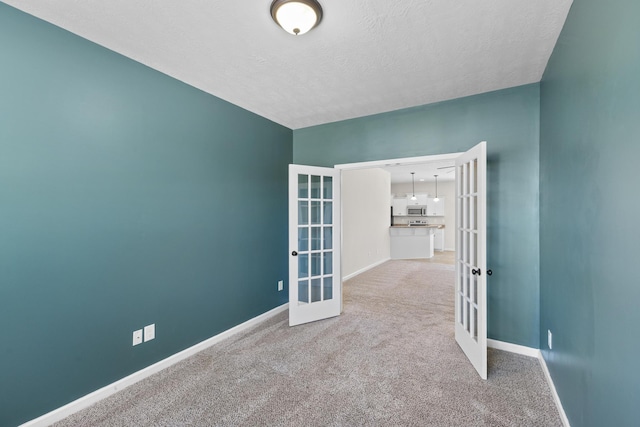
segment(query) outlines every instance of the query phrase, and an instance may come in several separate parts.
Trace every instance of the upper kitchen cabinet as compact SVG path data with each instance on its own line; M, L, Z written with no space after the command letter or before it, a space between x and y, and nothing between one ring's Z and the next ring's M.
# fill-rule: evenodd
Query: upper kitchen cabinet
M427 216L445 216L445 199L442 197L440 197L438 202L435 202L433 198L427 198L426 202L427 210Z
M408 206L423 206L427 205L427 202L428 198L427 194L415 194L416 198L416 200L411 200L412 196L411 194L408 194L406 198Z
M407 214L407 200L409 200L405 197L401 197L403 198L392 198L393 215L396 216L406 216Z

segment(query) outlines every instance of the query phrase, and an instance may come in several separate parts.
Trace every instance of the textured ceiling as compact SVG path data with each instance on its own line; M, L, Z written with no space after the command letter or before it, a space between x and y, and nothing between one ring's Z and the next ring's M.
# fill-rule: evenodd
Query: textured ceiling
M320 0L325 15L319 26L303 36L292 36L275 25L269 13L271 0L108 0L2 0L11 5L239 106L293 129L430 103L539 81L570 8L571 0Z

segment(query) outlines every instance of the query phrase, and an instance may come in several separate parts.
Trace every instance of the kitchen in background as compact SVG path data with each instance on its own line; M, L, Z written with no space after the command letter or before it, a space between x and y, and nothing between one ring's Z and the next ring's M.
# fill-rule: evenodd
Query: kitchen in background
M444 250L455 250L455 175L452 160L409 165L389 165L377 168L345 170L342 175L343 248L342 257L342 273L345 280L391 258L391 234L405 225L405 229L399 233L425 233L428 229L416 230L425 226L417 225L408 226L410 222L423 222L445 226L437 232L443 235L439 240L434 233L430 252L428 245L431 242L419 243L419 257L428 257L431 251L441 250L442 246L437 240L444 241ZM415 189L416 197L420 196L419 202L427 209L427 217L417 216L398 215L390 217L393 200L413 195L411 171L415 171ZM438 174L438 194L442 210L429 210L431 199L435 198L435 183L434 174ZM396 227L390 227L392 219ZM430 211L437 215L428 215Z
M432 251L455 250L455 177L454 168L451 162L414 165L390 167L385 169L391 173L390 220L392 240L394 234L410 234L412 232L393 229L417 227L434 228L432 250L427 251L427 258ZM406 258L407 252L403 251L394 255L392 246L392 258ZM414 254L411 258L425 257ZM421 234L414 230L413 234Z

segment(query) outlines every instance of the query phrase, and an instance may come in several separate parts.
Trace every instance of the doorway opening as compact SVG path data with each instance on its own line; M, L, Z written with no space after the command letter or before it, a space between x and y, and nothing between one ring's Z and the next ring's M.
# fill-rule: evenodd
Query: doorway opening
M414 170L417 165L449 160L455 163L441 168L455 167L455 228L455 339L483 379L487 379L486 348L486 276L492 273L486 269L486 140L463 153L459 153L338 165L331 168L300 165L289 165L289 236L291 256L289 266L290 283L295 283L289 289L289 322L291 326L337 316L343 311L342 260L345 253L356 253L345 242L343 227L344 222L342 204L347 195L343 196L343 174L358 169L374 170L391 167L407 167L412 170L412 194L406 200L406 215L425 216L429 208L427 195L421 195L427 204L426 210L409 204L419 199L415 193ZM421 222L411 223L404 226L410 233L395 233L396 229L391 226L392 214L389 221L383 219L381 229L389 232L392 241L394 236L411 237L405 241L411 245L395 245L411 252L413 256L404 256L398 252L389 258L399 259L412 258L429 258L433 256L433 226L420 228L429 224ZM390 177L381 199L382 212L391 205ZM365 182L363 187L371 187L373 183ZM389 245L391 255L394 245ZM437 194L433 202L439 201Z
M440 250L455 251L455 169L455 160L463 153L450 153L445 154L335 165L335 168L342 171L342 215L341 262L343 280L347 280L392 258L389 228L392 224L399 225L413 223L441 224L444 228L438 229L434 244ZM428 192L431 202L435 196L434 179L435 174L439 175L440 206L446 208L445 215L427 216L407 216L407 212L390 212L391 194L418 193L426 197L424 193ZM442 197L444 191L450 197ZM417 204L427 203L420 199ZM409 172L418 172L414 176Z
M486 288L486 275L490 275L491 271L486 269L486 141L482 141L466 152L424 157L370 162L334 166L343 172L355 169L390 167L392 166L414 168L420 163L436 162L440 160L452 160L455 172L455 294L454 298L455 316L455 339L482 379L487 379ZM426 259L433 256L433 235L424 233L411 225L427 225L423 223L414 223L404 228L414 228L409 233L398 233L390 224L391 240L391 259L418 258L424 253L424 247L428 247L430 252L426 252ZM419 197L415 193L415 172L411 171L412 192L410 197L404 197L409 205L417 204L406 208L406 215L424 215L427 210L419 208ZM342 241L340 253L341 258L349 253L350 248L345 248ZM394 254L393 241L404 242L394 246L404 250ZM423 201L429 200L423 196ZM346 224L344 229L350 226Z

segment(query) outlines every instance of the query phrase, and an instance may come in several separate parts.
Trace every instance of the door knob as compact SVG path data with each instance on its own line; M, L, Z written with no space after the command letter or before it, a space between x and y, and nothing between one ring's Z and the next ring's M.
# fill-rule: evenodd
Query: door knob
M293 256L297 256L298 254L298 252L294 250L291 254Z
M481 274L481 269L477 268L479 269L472 269L471 271L472 275L476 275L480 276ZM486 272L487 275L490 276L492 275L492 270L490 269L489 268Z

